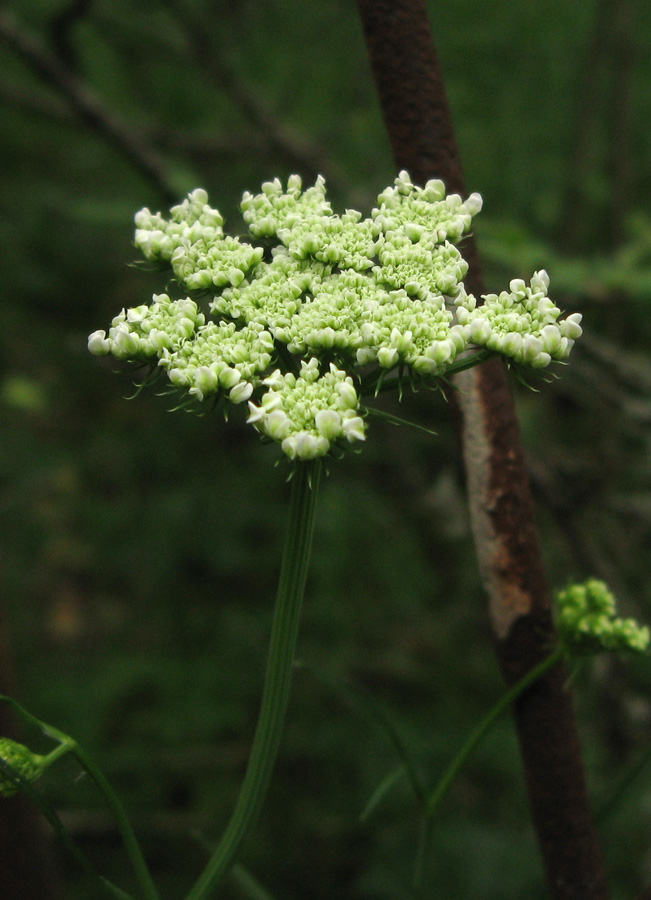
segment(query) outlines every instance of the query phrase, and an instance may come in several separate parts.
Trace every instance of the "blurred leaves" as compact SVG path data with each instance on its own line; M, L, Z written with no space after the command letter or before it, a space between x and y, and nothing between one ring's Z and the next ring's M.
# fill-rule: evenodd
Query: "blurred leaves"
M143 206L166 210L166 184L179 195L201 184L237 230L239 195L273 176L325 174L337 205L367 209L394 174L354 5L168 0L142 6L130 0L12 0L1 12L40 45L76 87L91 92L104 116L161 165L163 180L146 175L128 147L81 117L68 91L43 78L6 40L0 44L2 328L0 332L0 433L1 591L8 613L20 699L93 749L133 812L167 896L183 894L225 821L246 759L258 705L288 494L274 454L234 422L169 412L166 398L143 394L128 402L136 374L89 357L85 335L165 286L152 274L132 269L132 215ZM649 621L648 549L651 544L651 221L649 207L651 67L651 6L632 0L532 3L437 2L429 4L470 187L486 198L476 229L491 291L544 266L560 306L583 313L586 332L557 381L534 394L516 389L552 584L595 575L608 580L625 614ZM385 411L437 431L437 437L375 421L362 455L331 466L318 518L315 556L299 653L306 662L372 693L389 711L403 741L432 782L502 690L491 652L447 405L438 393L381 398ZM273 895L290 900L377 900L407 896L418 828L406 778L392 787L366 824L358 821L369 799L399 762L390 741L342 697L299 671L277 781L245 863ZM460 898L533 897L542 878L527 816L513 734L505 720L472 760L441 813L430 871L435 892ZM579 680L580 711L595 798L599 799L644 753L651 737L651 676L647 662L597 664ZM642 773L617 815L603 825L616 900L636 895L649 876L650 779ZM99 868L118 879L111 827L74 771L47 786L57 810ZM86 900L92 891L66 870L67 899Z

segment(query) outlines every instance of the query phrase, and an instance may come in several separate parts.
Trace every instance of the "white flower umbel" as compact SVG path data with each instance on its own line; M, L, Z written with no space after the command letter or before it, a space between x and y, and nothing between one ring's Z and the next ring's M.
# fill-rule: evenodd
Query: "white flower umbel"
M277 178L262 185L262 193L254 196L248 192L244 193L241 204L242 215L252 235L257 238L277 236L279 232L291 229L293 225L324 216L333 216L331 205L326 199L325 179L319 175L314 186L303 192L301 179L297 174L289 177L286 193Z
M200 400L219 391L228 392L228 399L235 404L247 401L254 391L254 384L259 384L259 377L270 365L274 348L271 335L255 323L238 330L233 322L209 322L198 330L193 340L186 341L174 351L165 349L160 355L160 365L166 369L170 380L174 386L187 389L190 394Z
M168 294L154 295L151 305L144 305L124 310L113 319L108 335L103 331L97 331L89 336L89 350L96 355L113 354L116 358L145 361L166 351L175 352L184 343L191 339L205 323L205 315L200 312L196 302L188 298L172 301Z
M401 171L393 185L378 196L378 207L372 211L372 219L384 234L404 233L413 241L425 236L439 243L446 241L456 242L471 228L472 217L482 209L482 199L478 193L471 194L465 202L456 194L446 195L443 181L430 179L423 188L414 186L407 171Z
M135 219L136 229L134 243L147 259L151 261L169 262L177 248L185 242L192 243L201 237L207 242L217 240L223 236L223 219L220 213L208 205L208 196L205 190L197 188L184 201L170 210L170 220L165 220L160 213L152 213L146 208L137 213Z
M311 297L318 288L323 277L329 275L331 269L313 260L300 261L291 257L284 247L274 249L272 260L268 263L262 262L250 273L248 278L237 287L228 287L212 300L210 307L212 313L219 316L225 316L248 323L256 321L263 322L276 338L279 330L287 328L300 309L305 299Z
M152 303L121 311L108 330L91 333L88 343L91 353L162 367L173 386L198 401L217 395L236 405L249 400L250 421L262 434L278 442L287 456L302 459L321 457L334 446L364 440L365 432L358 391L373 392L393 369L420 377L440 377L472 363L474 349L498 355L536 369L566 358L581 331L578 313L561 319L559 308L548 297L549 280L545 272L536 273L529 284L514 279L508 291L483 297L483 305L466 292L463 282L469 268L456 244L468 232L482 204L479 195L446 195L442 181L432 180L420 188L402 171L389 188L380 194L369 218L354 210L333 213L322 177L304 191L300 177L291 175L285 188L278 178L262 185L260 194L245 193L240 206L250 239L225 235L222 215L209 205L207 192L197 188L166 217L145 209L136 214L135 243L147 260L168 266L185 297L155 294Z
M469 341L478 346L484 347L511 359L520 364L536 368L547 367L552 360L561 361L567 358L575 341L581 334L581 314L575 313L561 320L561 311L547 295L549 287L549 278L545 270L534 273L529 286L519 278L510 282L510 292L485 295L483 305L471 309L474 298L464 297L457 310L457 319L465 328Z
M283 452L292 459L313 459L327 454L334 443L341 442L351 443L365 440L365 423L359 412L359 400L351 377L331 363L327 372L321 375L317 358L302 362L300 374L296 375L275 370L263 383L269 388L263 395L259 407L249 400L250 414L248 420L263 434L281 443Z

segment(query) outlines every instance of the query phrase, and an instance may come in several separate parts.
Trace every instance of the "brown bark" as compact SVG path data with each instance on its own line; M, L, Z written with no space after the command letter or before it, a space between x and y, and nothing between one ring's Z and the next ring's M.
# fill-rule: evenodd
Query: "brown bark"
M494 360L458 378L459 422L472 522L482 579L489 598L491 623L500 667L508 684L512 684L549 653L555 641L549 594L534 519L533 506L513 401L502 362ZM571 697L565 687L566 673L557 666L525 693L516 704L515 717L531 810L545 867L549 889L555 900L605 900L609 894L588 798ZM368 51L397 167L407 169L416 183L439 176L450 190L465 194L461 162L424 0L358 0ZM478 296L483 292L475 242L471 237L464 244L464 254L471 267L466 287Z

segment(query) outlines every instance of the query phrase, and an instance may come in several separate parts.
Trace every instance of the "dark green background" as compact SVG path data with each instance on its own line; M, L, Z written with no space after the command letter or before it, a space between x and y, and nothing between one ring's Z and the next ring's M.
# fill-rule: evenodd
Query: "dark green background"
M244 766L257 711L285 520L288 471L242 422L168 412L169 402L146 391L130 401L134 373L87 354L86 335L162 287L160 279L129 268L134 211L169 206L159 187L72 112L66 99L0 41L0 259L2 278L0 334L0 593L10 636L18 699L92 749L126 800L166 898L182 897L228 817ZM609 580L626 613L650 621L651 476L651 217L651 7L640 0L547 0L443 0L429 5L470 189L482 192L486 205L475 227L490 289L547 267L553 296L566 310L583 312L586 332L557 381L534 394L515 386L551 583L595 575ZM432 781L501 690L465 510L458 452L446 405L438 393L406 396L401 413L438 431L438 438L373 421L363 453L332 464L321 501L299 653L309 668L298 673L274 788L243 860L278 900L401 900L408 897L417 821L405 781L399 783L365 823L359 817L379 783L399 764L388 738L339 682L362 688L387 710ZM367 210L395 175L353 2L175 2L16 0L3 6L34 37L162 160L177 197L200 184L237 232L239 196L273 176L325 174L336 206ZM439 816L430 868L431 896L464 900L535 897L543 884L511 724L505 719L462 774ZM598 805L646 750L651 736L650 663L599 659L577 678L577 702L593 794ZM615 900L634 898L651 879L651 774L644 771L602 828ZM104 873L127 879L109 818L89 785L64 761L44 782L69 827ZM90 900L94 893L63 858L64 900Z

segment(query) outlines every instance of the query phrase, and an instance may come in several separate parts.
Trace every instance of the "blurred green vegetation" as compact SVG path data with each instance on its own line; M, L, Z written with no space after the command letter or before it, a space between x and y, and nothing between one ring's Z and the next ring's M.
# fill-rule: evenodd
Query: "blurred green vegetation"
M1 42L0 239L3 286L0 349L1 592L20 701L94 751L132 812L166 898L186 891L230 814L256 718L285 520L286 470L241 422L169 412L166 399L144 392L132 400L134 373L87 355L86 335L163 286L154 277L130 268L133 213L143 206L166 210L168 198L201 185L233 224L241 192L273 176L325 174L336 204L367 209L395 174L368 67L355 4L200 0L12 0L2 10L64 68L70 82L96 94L103 115L120 121L122 138L112 142L76 114L69 100L6 40ZM562 307L584 313L586 333L558 380L534 394L515 386L551 583L594 575L609 581L627 614L649 621L651 522L651 138L651 7L640 0L529 3L438 0L429 4L469 184L486 198L477 233L490 289L545 266ZM388 738L339 682L365 689L387 710L432 782L500 691L466 514L457 448L447 406L436 392L407 397L400 412L438 431L438 439L374 421L364 452L332 465L321 503L305 613L289 724L272 793L243 861L279 900L396 900L408 898L417 824L406 783L399 782L367 822L359 817L378 785L399 763ZM512 729L506 718L462 774L437 823L430 869L432 895L468 900L535 897L543 884ZM598 806L649 747L651 667L599 659L576 679L577 699L593 795ZM651 772L645 770L602 828L615 900L633 898L651 878ZM47 777L47 785L67 824L102 871L126 882L112 824L89 785L65 762ZM165 184L143 174L124 148L126 135L162 160ZM89 888L66 859L60 860L64 900L90 900Z

